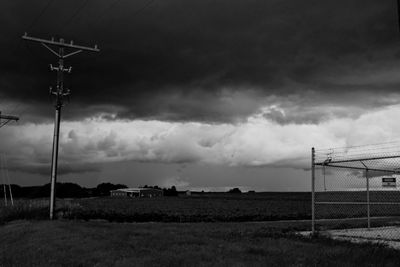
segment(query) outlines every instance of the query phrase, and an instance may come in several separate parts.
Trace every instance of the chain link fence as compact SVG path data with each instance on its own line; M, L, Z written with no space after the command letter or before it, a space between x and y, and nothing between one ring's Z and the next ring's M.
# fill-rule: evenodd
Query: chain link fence
M400 166L400 141L390 143L319 150L312 149L312 227L313 233L320 231L327 231L333 229L342 229L342 235L354 237L400 241L400 192L399 188Z

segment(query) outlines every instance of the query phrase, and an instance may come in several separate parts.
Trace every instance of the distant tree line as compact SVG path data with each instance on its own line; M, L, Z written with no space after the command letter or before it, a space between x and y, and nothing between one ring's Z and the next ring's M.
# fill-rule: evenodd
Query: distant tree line
M240 189L238 188L233 188L229 190L228 193L238 194L242 193Z
M74 183L56 183L56 194L58 198L78 198L95 197L99 197L110 196L110 191L119 189L123 188L127 188L127 186L123 184L102 183L93 188L86 188ZM50 196L50 183L40 186L21 186L14 184L11 185L12 192L13 198L42 198ZM158 189L163 190L165 196L177 196L178 192L175 186L173 186L170 188L161 188L157 186L146 186L145 187ZM4 198L3 184L0 184L0 197ZM7 184L6 186L6 192L8 198L9 196L9 189Z
M163 190L163 195L166 196L178 196L178 192L175 186L171 186L170 188L160 188L160 187L156 185L157 186L150 186L146 185L142 187L145 188L152 188L156 189Z

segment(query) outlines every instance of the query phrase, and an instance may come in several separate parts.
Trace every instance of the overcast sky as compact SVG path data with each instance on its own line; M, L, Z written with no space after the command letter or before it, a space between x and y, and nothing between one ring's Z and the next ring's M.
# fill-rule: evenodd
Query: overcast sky
M260 190L308 190L311 146L324 148L399 140L400 127L397 119L400 115L400 41L396 1L350 0L345 1L289 0L210 0L198 1L186 0L140 1L114 0L54 1L44 0L30 1L14 0L0 2L0 108L3 113L19 115L21 120L0 129L0 148L7 156L12 182L25 185L49 183L54 110L48 88L55 85L56 74L49 71L49 63L56 64L58 59L39 44L20 40L23 33L42 38L63 38L82 45L99 45L101 53L83 53L67 59L65 65L74 67L72 73L66 76L66 85L72 92L70 102L62 111L59 182L73 181L86 186L94 186L101 182L125 183L129 186L148 185L176 186L180 189L224 190L231 187Z

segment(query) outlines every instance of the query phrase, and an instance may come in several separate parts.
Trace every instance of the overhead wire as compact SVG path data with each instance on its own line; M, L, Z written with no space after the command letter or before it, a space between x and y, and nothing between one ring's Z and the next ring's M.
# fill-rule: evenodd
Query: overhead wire
M133 13L133 15L137 15L138 14L142 11L148 7L154 2L156 1L154 0L148 0L143 6L143 7L138 9L138 10Z
M23 117L23 115L25 115L28 110L32 108L33 107L31 107L28 105L24 106L26 107L21 108L20 107L18 111L16 111L15 115L16 113L19 118ZM18 121L13 121L16 123L18 123Z
M44 14L47 10L52 4L55 1L53 0L49 0L39 13L34 19L31 23L28 28L28 31L30 31L40 19Z
M62 27L61 26L60 32L64 32L64 31L73 21L79 15L89 2L89 0L85 0L75 11L66 22Z
M379 143L370 144L364 145L359 145L343 147L334 147L330 148L316 149L315 152L321 152L334 149L335 150L344 149L348 149L361 148L371 146L376 146L389 144L398 143L400 144L400 140L394 140L392 141L385 142Z
M30 32L37 24L42 18L55 1L53 0L48 0L46 4L43 7L38 14L32 21L27 28L27 32ZM31 48L27 42L23 42L25 43L25 47L29 54L34 56L37 59L41 58L36 51ZM15 108L14 106L12 113L16 110L18 110L19 115L19 117L21 117L29 107L25 107L22 111L17 109L19 109L21 103L19 103ZM19 43L19 47L20 47L23 41L22 37ZM0 127L1 127L5 125L1 125ZM17 123L17 121L14 122Z
M66 30L73 23L76 18L78 18L81 13L90 1L89 0L85 0L81 5L77 7L73 13L66 21L60 30L62 31ZM28 26L28 31L32 30L42 18L55 1L53 0L48 0L37 15ZM119 3L122 1L120 0L114 0L105 8L103 10L97 18L95 22L90 26L94 26L103 20L106 14ZM155 0L148 0L144 5L131 14L136 15L143 11L155 2ZM26 42L26 47L29 52L36 57L38 57L37 53L30 48ZM0 125L0 128L10 122L8 121ZM21 38L20 41L19 46L21 46L23 40ZM21 105L17 105L19 106L13 108L13 110L17 109Z
M109 14L109 11L115 7L121 0L115 0L105 8L103 10L97 18L96 20L91 23L88 24L89 28L94 29L96 25L100 24L100 22L104 19L106 14ZM156 1L154 0L148 0L144 5L132 13L131 12L131 17L133 14L133 16L138 14L147 8Z
M33 18L33 19L27 28L26 32L30 32L36 25L40 20L52 4L53 4L54 0L48 0L47 2L40 11L37 16ZM21 47L23 41L21 37L19 40L19 43L16 47L15 45L14 54L15 54L17 50Z
M114 1L104 9L103 10L100 14L96 21L96 23L100 22L103 18L105 14L117 4L122 0L116 0Z
M6 121L0 124L0 128L4 126L10 122L10 120L6 120Z
M120 2L122 1L120 0L116 0L112 2L108 7L104 9L95 22L95 23L99 23L104 17L105 13L106 15L108 10L109 11ZM136 15L145 9L152 4L156 0L148 0L142 7L132 13L131 15Z
M398 22L399 30L400 32L400 0L397 0L397 16Z
M15 102L13 108L8 112L12 114L13 113L21 106L21 103L16 102L16 104Z
M27 28L26 32L30 32L33 28L39 21L43 16L50 6L53 4L54 0L48 0L47 2L40 11L37 16L33 18L31 22ZM19 44L15 46L14 47L13 54L15 54L19 48L20 48L23 41L20 37L19 42Z
M26 32L30 32L37 24L42 18L55 1L53 0L48 0L46 3L28 25L26 29ZM21 47L22 47L22 43L24 42L22 38L19 38L19 42L18 45L14 46L13 52L14 56ZM25 41L25 46L28 53L32 55L36 58L38 58L39 57L36 52L31 49ZM12 113L20 107L21 103L16 103L14 106L13 110L10 112ZM9 123L9 121L0 125L0 128L8 123Z

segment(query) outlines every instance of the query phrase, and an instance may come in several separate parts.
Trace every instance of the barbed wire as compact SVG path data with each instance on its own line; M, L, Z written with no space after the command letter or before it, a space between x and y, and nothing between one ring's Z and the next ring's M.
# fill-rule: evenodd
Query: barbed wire
M332 150L340 150L361 149L365 149L366 147L377 146L377 147L379 146L393 144L398 144L400 147L400 140L393 140L391 141L378 143L361 145L348 146L336 147L325 148L319 149L315 149L315 152L320 152Z

